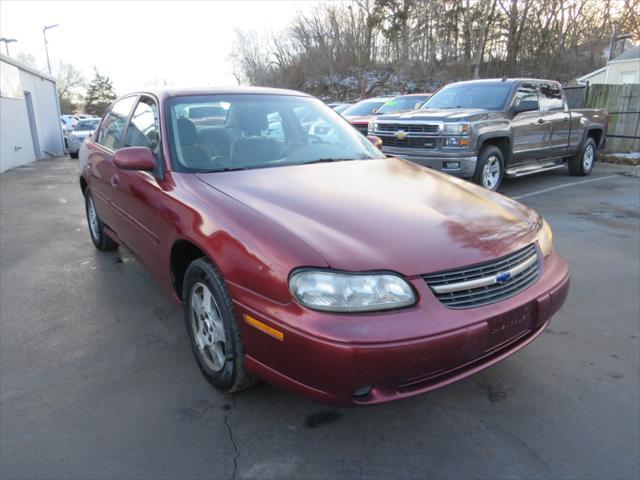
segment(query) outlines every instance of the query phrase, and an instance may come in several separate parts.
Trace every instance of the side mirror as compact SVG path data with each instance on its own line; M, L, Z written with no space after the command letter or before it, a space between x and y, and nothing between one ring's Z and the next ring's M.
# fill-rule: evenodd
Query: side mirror
M152 171L155 169L156 163L153 152L148 147L126 147L116 151L113 158L114 163L119 169L124 170L147 171Z
M377 149L381 149L383 142L381 138L377 136L370 135L366 137Z
M538 101L532 100L523 100L513 107L513 111L515 114L523 112L532 111L539 111L539 106Z

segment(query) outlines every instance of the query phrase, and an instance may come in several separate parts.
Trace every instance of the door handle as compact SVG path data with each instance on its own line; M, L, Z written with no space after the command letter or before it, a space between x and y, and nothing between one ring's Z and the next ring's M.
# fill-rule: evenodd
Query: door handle
M113 174L111 178L111 184L114 188L118 188L119 184L119 178L117 174Z
M538 124L542 124L545 123L545 120L541 118L540 117L537 121Z

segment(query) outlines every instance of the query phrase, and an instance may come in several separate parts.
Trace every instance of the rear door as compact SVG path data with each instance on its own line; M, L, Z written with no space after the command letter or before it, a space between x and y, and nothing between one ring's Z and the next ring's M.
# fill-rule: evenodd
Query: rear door
M88 144L88 168L90 169L89 184L96 209L99 216L103 222L120 236L119 232L122 226L120 219L115 213L111 204L114 193L114 182L116 177L117 169L113 161L113 155L122 143L122 135L126 122L138 96L130 96L117 100L104 117L94 141Z
M539 94L536 83L531 82L520 84L514 96L512 106L514 107L525 101L530 101L534 102L539 106L536 110L517 113L513 117L511 126L512 132L513 155L512 156L511 165L527 163L543 157L549 145L549 126L543 118L543 114L540 108Z
M549 127L549 145L547 151L547 156L556 156L566 153L568 145L571 127L570 114L566 105L560 85L554 82L545 82L540 84L539 88L541 108L543 112L543 118Z

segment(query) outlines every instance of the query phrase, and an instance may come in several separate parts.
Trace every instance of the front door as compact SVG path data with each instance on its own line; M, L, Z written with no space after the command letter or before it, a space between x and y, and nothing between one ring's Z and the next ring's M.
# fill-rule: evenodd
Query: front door
M537 87L534 83L523 83L519 87L515 94L512 106L516 106L523 102L533 102L538 107L534 110L517 113L512 120L512 135L513 153L511 161L511 165L523 164L537 160L545 155L549 142L550 125L543 119L543 113L540 109Z
M158 214L158 205L161 193L158 178L162 170L159 145L159 137L158 108L154 99L143 95L139 100L128 123L122 147L144 147L149 148L155 153L157 164L155 172L116 170L117 181L114 187L112 202L114 211L122 218L119 235L130 250L151 270L157 273L161 265L158 259L160 220Z

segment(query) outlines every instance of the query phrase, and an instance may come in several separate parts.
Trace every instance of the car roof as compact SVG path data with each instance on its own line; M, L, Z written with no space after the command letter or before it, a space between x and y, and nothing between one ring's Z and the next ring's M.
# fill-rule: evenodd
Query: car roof
M494 78L492 79L481 79L471 80L456 82L451 83L450 85L463 84L495 84L500 83L513 84L523 82L551 83L560 83L554 80L530 78Z
M162 100L182 96L211 95L251 94L264 95L279 95L294 96L313 97L305 93L292 90L263 87L205 87L199 88L166 88L146 90L144 91L132 92L126 96L134 94L152 94Z

